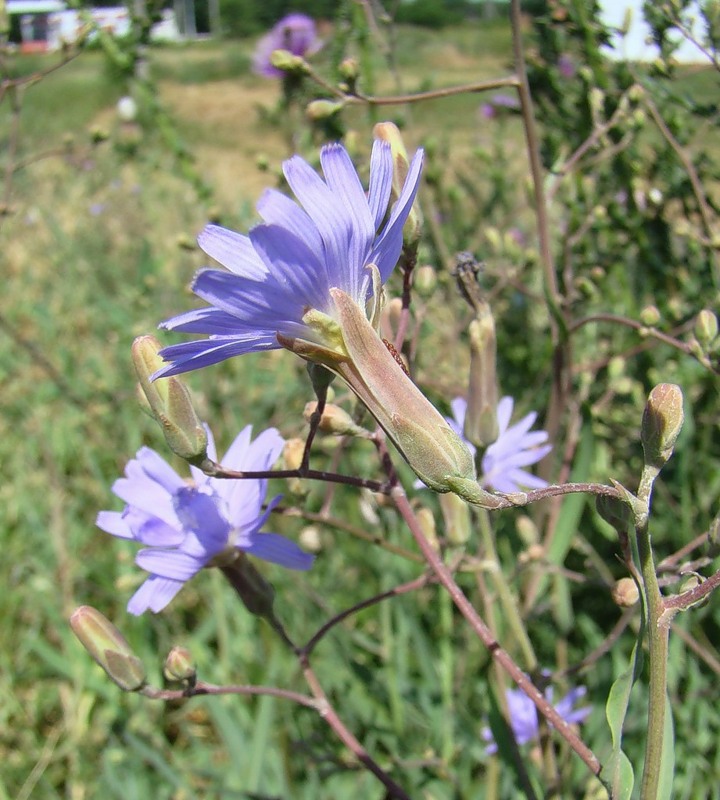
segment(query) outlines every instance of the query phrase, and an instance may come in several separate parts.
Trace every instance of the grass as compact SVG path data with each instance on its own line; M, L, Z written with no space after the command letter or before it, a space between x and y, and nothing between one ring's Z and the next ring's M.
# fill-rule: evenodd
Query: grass
M160 95L195 159L195 168L214 189L211 202L200 200L157 137L118 122L114 103L129 90L95 51L87 53L28 89L23 96L20 158L28 162L15 176L10 212L0 231L5 266L0 358L2 392L0 522L4 545L0 607L0 800L6 798L381 797L375 781L352 770L315 716L276 699L193 701L167 707L116 691L71 636L66 619L77 604L92 603L117 622L159 683L163 655L176 643L190 647L204 679L217 682L258 682L301 688L295 664L278 647L266 626L237 607L219 576L207 571L186 588L165 614L134 619L124 605L141 578L130 548L94 529L97 510L114 507L110 486L142 442L165 452L159 430L136 408L129 350L132 338L193 303L186 284L204 258L186 245L212 214L246 230L259 192L274 182L279 162L291 149L282 131L262 121L258 107L275 108L280 87L248 72L251 42L205 42L151 51L150 58ZM455 771L465 797L484 797L487 774L479 730L487 713L488 656L455 620L444 596L431 589L355 616L322 644L315 663L322 680L365 745L406 778L413 797L450 797L445 771ZM479 96L465 96L396 113L404 119L410 144L434 142L439 181L453 184L437 214L465 220L470 242L487 248L490 275L500 280L497 302L505 390L520 396L522 411L541 406L548 372L545 309L522 291L541 292L532 255L493 251L486 231L531 219L525 193L520 127L510 119L499 137L478 125ZM418 575L416 566L327 525L317 567L305 578L270 568L267 572L277 589L279 614L301 640L334 611ZM303 435L302 406L312 397L302 366L284 352L233 360L189 379L201 410L224 446L244 424L278 425L286 436ZM577 617L560 616L550 596L537 607L531 632L544 664L573 663L602 643L616 611L588 562L603 557L611 574L618 572L613 539L584 501L567 532L573 544L566 566L593 576L573 592ZM507 28L475 24L437 34L401 28L397 51L405 88L441 86L505 73L510 44ZM636 433L646 381L625 364L608 369L604 391L585 400L599 407L587 434L593 478L632 478L639 460ZM677 653L672 690L689 701L676 709L684 787L719 777L718 722L706 665L692 659L682 671ZM430 323L418 374L441 403L465 388L464 313L451 305L450 278L441 274L441 291L425 305ZM658 528L667 539L667 552L699 531L713 513L718 481L709 470L702 480L687 449L674 463L658 502L666 507ZM336 514L404 548L410 541L388 508L339 488L333 506ZM712 423L705 376L687 361L647 358L658 379L673 374L691 386L699 418ZM585 679L600 704L632 643L629 635ZM525 548L516 514L497 521L502 558L514 571ZM369 445L355 443L348 454L348 470L366 474L374 467ZM608 742L600 707L587 724L587 739L600 748ZM454 182L461 172L487 202L479 213ZM613 345L593 333L579 342L588 360ZM17 58L12 68L20 74L49 65L54 58ZM686 79L683 86L712 96L712 79L705 72ZM349 117L361 141L369 140L370 120L358 110ZM718 625L714 610L700 611L707 649ZM483 576L467 575L462 583L480 605ZM613 279L612 297L629 304L632 288ZM394 91L393 80L378 61L378 91ZM296 537L305 524L289 517L275 524ZM630 749L637 754L643 734L640 725L627 733ZM581 786L583 773L570 763L567 785ZM500 798L514 796L509 772L501 778ZM312 486L307 507L317 511L324 496ZM701 434L702 452L711 452L714 433ZM334 443L322 440L319 458L332 456ZM97 128L109 138L94 142Z

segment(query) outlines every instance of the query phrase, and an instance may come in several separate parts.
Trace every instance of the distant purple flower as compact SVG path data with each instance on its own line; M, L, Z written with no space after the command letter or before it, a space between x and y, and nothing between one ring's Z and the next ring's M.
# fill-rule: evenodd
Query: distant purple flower
M211 224L198 237L200 247L228 270L202 269L195 277L192 290L211 306L184 313L161 324L163 328L190 333L210 334L210 338L169 346L160 352L169 365L157 374L168 376L207 366L244 353L276 349L295 341L334 355L343 342L337 331L338 314L332 290L338 289L365 313L366 303L373 293L373 275L384 284L397 264L402 246L402 231L416 195L422 164L422 150L415 155L397 202L390 208L393 160L389 144L376 139L372 152L368 194L364 189L346 149L338 143L322 148L320 158L325 181L298 155L283 163L284 176L300 204L275 189L266 190L256 208L265 222L253 228L247 236Z
M297 56L303 56L310 55L320 49L321 43L317 37L315 23L311 18L303 14L295 13L284 16L265 36L258 41L253 58L253 69L256 73L269 77L283 77L284 72L271 64L270 57L275 50L286 50Z
M225 563L242 552L293 569L308 570L315 557L305 553L293 542L278 534L260 531L271 511L280 500L278 495L262 510L268 483L265 479L235 481L210 478L195 467L191 467L192 481L184 480L152 449L143 446L126 466L125 476L114 483L113 492L127 504L122 512L103 511L98 514L97 525L104 531L120 538L133 539L147 546L138 552L135 563L151 574L128 603L128 612L138 615L147 610L158 612L165 608L186 582L202 568ZM285 444L277 430L268 428L251 443L251 427L247 426L236 438L223 458L223 465L230 469L245 471L262 471L270 469ZM214 442L208 431L208 457L216 459Z
M481 462L482 474L479 480L481 485L505 493L519 492L522 488L543 488L548 484L544 481L520 468L539 462L551 450L553 445L545 444L549 435L544 431L529 431L537 417L537 412L531 412L516 424L509 426L515 402L508 395L500 400L497 407L498 439L486 449ZM456 398L451 404L453 418L447 418L448 422L461 437L468 403L462 398ZM476 448L466 441L474 456Z
M516 742L521 746L537 738L539 733L538 712L532 700L520 689L508 689L506 693L510 722ZM575 687L555 705L555 709L568 724L578 724L584 721L593 709L589 706L574 709L574 704L587 693L585 687ZM482 739L489 743L486 751L489 755L498 751L490 729L486 727L481 732ZM547 700L552 700L552 690L550 688L546 693Z
M480 113L484 118L489 119L497 117L500 113L517 110L520 106L518 98L513 95L503 93L499 93L491 96L490 100L486 103L482 104L480 108Z
M558 71L563 78L570 79L574 77L576 73L576 69L575 64L571 57L563 53L559 58L557 62Z

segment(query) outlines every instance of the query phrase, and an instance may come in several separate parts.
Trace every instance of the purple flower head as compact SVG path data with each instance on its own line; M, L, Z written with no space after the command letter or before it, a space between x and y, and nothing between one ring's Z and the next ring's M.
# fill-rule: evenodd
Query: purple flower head
M480 113L483 118L488 119L492 119L503 113L515 111L520 107L519 101L516 96L503 93L499 93L491 96L488 102L482 104L480 108Z
M545 444L549 435L544 431L529 431L537 417L537 412L531 412L518 422L511 426L510 422L514 405L513 398L506 396L500 400L497 407L498 437L486 450L481 461L482 474L479 481L482 485L504 493L511 493L521 491L520 487L531 488L543 488L548 483L520 468L539 462L551 450L553 445ZM462 437L467 404L463 398L456 398L451 404L453 418L447 418L449 425ZM468 447L475 455L475 447L466 441Z
M537 738L539 733L538 712L532 700L520 689L508 689L506 693L510 722L517 745L522 745ZM555 705L555 709L568 724L578 724L583 722L592 710L590 706L574 709L575 703L587 693L585 687L575 687ZM481 732L482 739L489 743L486 751L489 755L498 751L490 729L486 727ZM552 701L552 687L546 691L546 698Z
M570 79L574 77L576 73L576 67L572 58L566 54L562 54L557 61L558 70L561 76L566 79Z
M266 190L256 207L263 221L246 236L214 225L207 226L198 237L199 247L227 269L203 269L194 277L193 292L211 305L171 318L160 327L190 333L209 334L209 338L166 347L160 354L170 365L157 374L168 376L207 366L244 353L288 347L309 360L322 361L311 354L316 351L340 361L347 356L339 326L338 289L366 314L366 303L373 294L373 283L384 283L396 265L402 246L402 232L417 192L422 164L422 151L416 153L397 201L390 209L393 161L389 144L376 139L372 153L367 195L347 152L339 143L323 147L320 156L324 180L298 155L283 163L284 176L299 202L274 189ZM307 345L301 353L295 342Z
M311 18L303 14L293 13L284 17L264 36L258 41L253 58L253 72L268 77L283 77L284 72L271 64L271 55L276 50L286 50L296 56L302 57L316 52L322 44L317 37L315 23Z
M184 480L152 449L143 446L126 466L125 477L116 480L112 491L127 504L122 512L100 511L96 523L101 529L120 538L133 539L147 546L136 555L136 563L151 575L128 602L128 612L138 615L149 609L157 613L166 606L188 580L204 567L229 563L242 552L293 569L308 570L315 557L305 553L293 542L280 535L260 530L280 498L276 497L262 510L267 488L266 479L232 481L211 478L192 466L192 481ZM251 427L247 426L237 437L225 455L222 463L229 469L245 471L264 471L270 469L285 444L277 429L266 429L251 443ZM208 430L208 457L216 459L215 445Z

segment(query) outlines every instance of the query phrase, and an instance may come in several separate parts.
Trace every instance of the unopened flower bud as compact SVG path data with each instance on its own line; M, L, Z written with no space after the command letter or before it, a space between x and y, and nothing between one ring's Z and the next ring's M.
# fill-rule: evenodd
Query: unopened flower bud
M348 413L338 406L329 403L325 405L319 425L319 429L323 432L338 436L349 435L367 438L373 435L357 424ZM317 402L313 401L306 404L304 411L304 418L309 422L312 416L317 411Z
M437 271L430 265L423 265L415 269L413 276L413 286L418 295L424 299L429 299L435 292L437 285Z
M123 96L117 103L116 109L119 119L123 122L133 122L137 117L138 110L136 101L131 96Z
M163 673L167 680L183 682L191 686L195 685L197 677L197 672L194 660L189 650L183 647L177 646L171 649L166 658L163 669Z
M168 445L173 452L195 465L201 464L207 457L207 433L194 408L188 389L177 377L159 378L153 381L152 376L165 364L159 353L162 346L154 336L140 336L135 339L132 346L132 357L140 385L155 418L161 426Z
M494 320L488 307L478 311L478 317L471 321L468 329L471 355L468 403L464 424L464 437L476 446L486 446L496 441L498 434L497 410L498 400L498 389L496 373L496 340Z
M111 622L97 610L89 606L80 606L72 615L70 619L71 628L81 643L92 657L118 686L125 691L137 691L146 684L146 672L141 660L136 656L128 642Z
M298 537L299 542L303 549L314 554L320 552L323 548L322 533L320 527L313 525L303 527Z
M695 321L694 331L697 339L701 346L706 350L713 344L718 335L718 321L716 315L711 311L707 309L703 309L698 314Z
M655 305L649 305L642 309L639 316L642 324L652 328L657 325L661 318L660 312Z
M221 571L235 590L250 613L264 618L273 618L274 614L273 610L275 593L273 587L261 574L244 554L238 552L238 556L229 564L220 567Z
M662 383L654 387L649 396L642 419L641 436L646 464L660 469L671 456L684 419L682 391L678 385Z
M429 542L435 551L439 552L440 548L440 544L438 539L434 516L431 510L425 507L422 507L416 511L416 517L419 525L425 537Z
M282 454L282 458L285 468L289 470L295 470L299 468L302 462L305 446L304 440L299 438L286 439Z
M309 103L306 109L306 116L311 120L318 121L330 118L342 110L344 106L344 102L318 99Z
M392 201L395 201L399 197L409 171L409 162L407 152L400 131L393 122L383 122L375 125L373 131L374 138L390 143L393 160ZM416 199L403 227L403 240L406 247L417 248L422 230L422 216Z
M613 587L611 592L613 601L619 606L623 608L628 608L633 606L639 601L639 591L637 585L633 579L628 577L624 577L617 581Z
M339 64L338 71L342 79L351 83L355 82L359 76L360 69L357 59L353 58L346 58Z
M455 494L440 495L440 505L443 517L446 539L452 544L458 546L463 545L469 541L472 530L469 505Z
M270 64L274 67L285 72L293 72L300 73L308 71L308 65L302 57L295 55L287 50L279 49L272 52L270 56Z
M528 546L538 543L539 539L539 533L536 523L528 515L518 515L515 522L516 529L523 543Z
M604 495L598 495L595 502L597 511L603 520L612 526L615 532L626 533L630 524L633 520L633 514L631 509L628 504L615 497Z

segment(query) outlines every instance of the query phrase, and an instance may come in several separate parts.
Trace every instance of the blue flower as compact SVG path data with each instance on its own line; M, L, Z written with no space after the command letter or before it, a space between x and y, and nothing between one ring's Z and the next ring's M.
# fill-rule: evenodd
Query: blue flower
M192 291L211 305L171 318L160 327L190 333L209 334L209 338L166 347L160 354L170 365L157 374L168 376L207 366L244 353L287 347L298 351L297 342L319 347L326 356L341 358L347 356L339 330L335 293L344 292L365 314L366 303L379 287L372 284L386 281L398 261L402 245L402 231L418 190L423 153L416 154L397 202L389 210L393 172L392 156L389 144L376 140L372 152L367 196L346 149L337 143L323 147L320 157L324 180L298 155L283 164L284 175L299 204L277 190L266 190L256 207L264 222L253 228L247 236L211 224L205 228L197 239L204 252L227 269L202 269L193 280ZM302 352L310 360L323 360Z
M537 738L539 734L538 713L533 701L520 689L508 689L506 695L510 722L517 745L523 745ZM593 709L589 706L575 709L575 703L587 693L585 687L576 687L558 702L555 709L568 724L578 724L584 721ZM490 729L486 727L481 732L482 739L490 744L485 751L489 754L497 752L497 748ZM552 700L552 691L550 688L546 694L548 700Z
M515 401L507 395L500 400L497 407L498 437L486 450L482 458L481 465L482 474L479 480L481 485L503 493L512 493L521 491L521 487L535 489L547 486L547 482L520 468L539 462L551 451L552 445L546 444L549 435L544 431L530 431L537 417L537 412L531 412L513 426L509 425ZM454 418L446 418L453 430L462 437L465 417L468 403L462 398L456 398L451 404ZM470 442L464 441L474 456L476 449Z
M152 449L143 446L126 466L125 477L116 480L112 491L127 504L122 512L102 511L97 516L97 527L117 537L135 540L147 546L136 555L136 564L151 574L128 603L128 612L138 615L149 609L156 613L165 608L185 583L204 567L226 565L246 553L292 569L307 570L313 564L314 557L305 553L293 542L278 534L261 531L270 513L281 498L277 496L262 509L268 483L265 479L235 480L212 479L192 466L192 481L184 480ZM230 469L244 471L263 471L271 469L285 443L276 429L266 429L251 443L251 427L247 426L236 438L223 459L223 465ZM208 456L216 460L214 441L208 431Z

